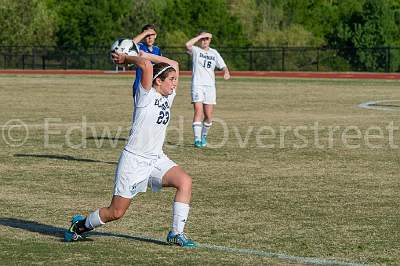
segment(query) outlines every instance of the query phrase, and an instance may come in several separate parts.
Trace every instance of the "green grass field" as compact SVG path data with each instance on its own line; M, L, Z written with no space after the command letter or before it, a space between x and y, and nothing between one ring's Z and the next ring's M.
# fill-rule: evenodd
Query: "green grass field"
M164 151L194 178L192 207L186 232L203 246L190 250L165 245L157 240L165 238L170 226L173 189L167 189L160 193L149 192L138 195L123 219L106 225L89 237L91 241L68 243L62 242L62 229L68 227L70 217L77 213L85 214L110 203L115 166L128 134L132 108L131 89L132 77L112 76L24 76L0 75L0 183L0 265L133 265L218 265L268 265L307 264L306 258L315 258L311 263L325 265L344 262L365 264L396 265L400 264L400 189L399 174L400 146L399 126L400 108L394 102L400 99L400 81L254 79L234 78L229 81L218 80L218 104L216 108L214 125L209 136L209 142L214 148L196 149L192 147L190 80L183 77L172 111L173 115ZM373 100L393 100L392 111L360 109L356 105ZM22 122L26 127L12 126Z

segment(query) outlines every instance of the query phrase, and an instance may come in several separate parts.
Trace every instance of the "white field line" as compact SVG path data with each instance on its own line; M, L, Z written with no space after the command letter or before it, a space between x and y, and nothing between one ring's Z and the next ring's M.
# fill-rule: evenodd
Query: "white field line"
M396 109L388 107L380 106L376 106L377 104L382 103L396 102L400 102L400 100L382 100L378 101L370 101L359 104L358 107L366 109L378 110L385 111L400 111L400 108Z
M199 247L208 248L206 249L216 250L224 252L239 254L244 254L261 256L266 257L277 258L283 260L307 264L320 265L329 265L352 266L363 266L367 264L362 264L350 262L341 261L333 259L314 258L310 257L306 257L290 255L283 253L279 253L267 251L258 250L250 249L235 248L206 244L199 244Z
M321 265L354 266L365 266L368 264L363 264L351 262L342 261L334 259L315 258L309 257L297 256L274 252L258 250L253 249L235 248L228 247L209 244L203 244L199 243L197 248L201 248L228 253L249 255L253 255L272 258L277 258L281 260L300 263L306 264L317 265ZM122 234L118 234L103 232L94 232L89 234L93 236L105 236L118 237L130 239L139 240L162 244L169 244L163 239L159 239L143 236L130 236Z

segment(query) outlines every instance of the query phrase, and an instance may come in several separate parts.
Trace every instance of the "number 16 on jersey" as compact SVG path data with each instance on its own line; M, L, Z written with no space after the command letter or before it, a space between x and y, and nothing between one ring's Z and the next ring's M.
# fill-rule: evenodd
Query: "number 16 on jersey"
M210 61L204 60L203 67L207 68L211 68L211 66L212 62Z

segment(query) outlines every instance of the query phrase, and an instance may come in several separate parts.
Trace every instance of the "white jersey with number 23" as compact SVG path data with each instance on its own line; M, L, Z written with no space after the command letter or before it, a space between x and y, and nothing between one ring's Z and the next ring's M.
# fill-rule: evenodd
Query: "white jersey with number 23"
M164 96L159 93L153 88L148 91L146 91L140 83L137 95L137 101L135 105L134 115L131 132L128 142L125 147L125 150L146 157L156 157L163 154L162 147L165 139L167 126L171 117L170 109L176 94L175 89L172 95Z

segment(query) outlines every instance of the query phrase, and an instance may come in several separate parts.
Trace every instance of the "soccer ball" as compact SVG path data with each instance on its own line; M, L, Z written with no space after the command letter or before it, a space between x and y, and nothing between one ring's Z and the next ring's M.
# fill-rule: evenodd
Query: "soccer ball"
M136 44L130 39L120 38L113 43L111 47L111 53L117 52L118 53L124 53L130 56L137 56L139 52L139 50Z

